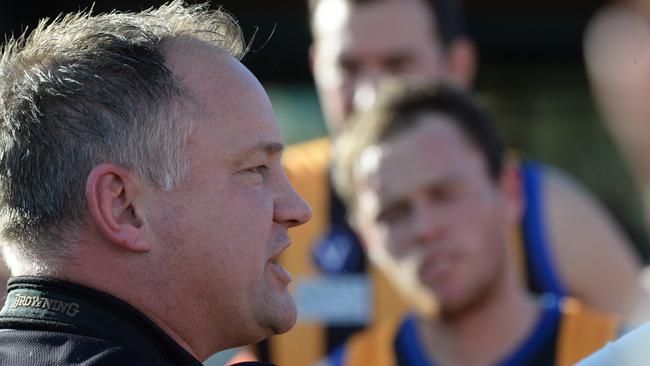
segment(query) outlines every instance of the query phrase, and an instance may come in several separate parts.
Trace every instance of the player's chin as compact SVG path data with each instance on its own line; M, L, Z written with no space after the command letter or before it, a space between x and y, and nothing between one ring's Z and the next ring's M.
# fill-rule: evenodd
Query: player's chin
M475 299L466 297L467 296L461 296L457 294L457 296L447 296L444 300L440 300L440 316L449 320L461 318L468 313L474 310L479 303Z

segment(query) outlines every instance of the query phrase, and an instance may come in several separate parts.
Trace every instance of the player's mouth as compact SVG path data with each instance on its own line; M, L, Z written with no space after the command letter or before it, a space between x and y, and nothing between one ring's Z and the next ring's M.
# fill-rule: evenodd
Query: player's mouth
M430 285L440 284L448 280L454 269L459 259L453 254L436 255L435 258L430 258L422 262L418 271L419 279L424 283Z

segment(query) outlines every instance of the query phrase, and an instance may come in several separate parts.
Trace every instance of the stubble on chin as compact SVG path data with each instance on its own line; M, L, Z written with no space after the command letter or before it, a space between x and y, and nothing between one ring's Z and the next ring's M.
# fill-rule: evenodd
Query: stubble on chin
M280 299L276 299L273 301L264 302L260 304L262 313L259 318L259 323L263 328L267 330L267 336L286 333L292 329L296 323L297 319L297 309L293 297L287 293Z

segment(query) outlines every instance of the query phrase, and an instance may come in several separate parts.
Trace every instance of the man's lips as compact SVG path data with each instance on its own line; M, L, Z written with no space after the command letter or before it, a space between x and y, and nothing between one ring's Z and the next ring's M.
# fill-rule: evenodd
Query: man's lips
M288 284L292 281L292 277L290 273L282 266L274 262L270 262L269 267L273 273L277 276L281 283Z
M269 267L272 271L277 277L281 283L287 284L292 281L292 276L284 267L279 264L279 259L282 253L292 244L288 241L286 243L278 247L279 248L269 260Z

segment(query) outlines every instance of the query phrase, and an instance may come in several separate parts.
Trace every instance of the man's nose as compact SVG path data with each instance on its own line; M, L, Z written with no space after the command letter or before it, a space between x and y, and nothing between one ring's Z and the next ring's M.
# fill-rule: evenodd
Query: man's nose
M299 226L309 221L312 216L312 210L306 202L295 190L285 177L285 188L283 194L278 198L274 204L274 221L281 223L285 223L289 227Z
M379 91L386 79L390 78L386 70L381 65L371 64L361 68L354 83L353 100L352 99L354 111L363 111L367 110L373 106Z
M353 107L355 112L361 112L369 110L375 103L377 95L379 82L376 78L365 78L358 83L354 91L353 98Z

